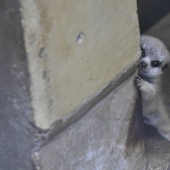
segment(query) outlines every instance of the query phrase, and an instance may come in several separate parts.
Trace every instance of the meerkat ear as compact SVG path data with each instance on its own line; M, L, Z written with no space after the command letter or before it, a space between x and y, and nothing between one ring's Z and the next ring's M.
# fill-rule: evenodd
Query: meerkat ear
M166 70L169 66L170 65L166 64L162 67L162 71Z

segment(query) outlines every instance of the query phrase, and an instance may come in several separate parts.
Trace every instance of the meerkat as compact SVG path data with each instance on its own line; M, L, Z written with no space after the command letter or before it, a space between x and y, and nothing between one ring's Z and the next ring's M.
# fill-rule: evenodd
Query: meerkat
M140 90L141 94L142 104L143 117L144 123L151 125L157 128L157 129L161 136L165 137L169 142L170 140L170 114L168 113L166 105L163 99L162 86L162 76L164 75L165 71L168 67L170 62L170 55L168 51L165 46L160 40L150 36L141 36L141 56L138 62L138 76L134 78L134 83L136 87Z

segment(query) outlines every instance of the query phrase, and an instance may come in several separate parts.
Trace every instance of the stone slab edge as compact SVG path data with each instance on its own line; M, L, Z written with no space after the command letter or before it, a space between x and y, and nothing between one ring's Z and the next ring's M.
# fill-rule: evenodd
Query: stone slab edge
M96 105L110 93L118 86L123 82L135 72L137 68L137 61L135 61L130 65L128 66L124 69L112 80L98 91L94 94L88 98L83 101L78 107L71 112L69 113L61 119L53 123L50 128L46 131L39 133L36 135L35 144L33 148L33 152L35 153L39 150L45 145L52 141L53 139L66 129L77 121L81 119L87 113Z

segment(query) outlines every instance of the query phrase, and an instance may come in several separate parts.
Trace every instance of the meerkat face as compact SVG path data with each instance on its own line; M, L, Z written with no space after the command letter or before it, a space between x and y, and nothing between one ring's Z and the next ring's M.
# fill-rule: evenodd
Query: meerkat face
M169 53L163 43L159 40L155 38L148 36L142 36L141 39L141 56L139 60L138 67L139 65L139 75L145 79L154 79L158 77L168 68L168 64L170 61L170 57Z

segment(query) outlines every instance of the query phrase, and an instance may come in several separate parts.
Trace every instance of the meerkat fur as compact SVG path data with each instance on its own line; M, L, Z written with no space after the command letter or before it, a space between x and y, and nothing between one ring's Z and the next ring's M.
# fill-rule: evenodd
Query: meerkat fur
M141 36L141 52L142 50L141 56L138 62L138 76L134 78L134 83L136 87L140 90L141 94L142 101L142 105L143 117L144 123L151 125L157 128L158 132L169 141L170 141L170 114L168 113L167 108L163 99L164 97L162 91L162 77L168 68L168 67L170 63L170 55L164 44L158 39L150 36Z

